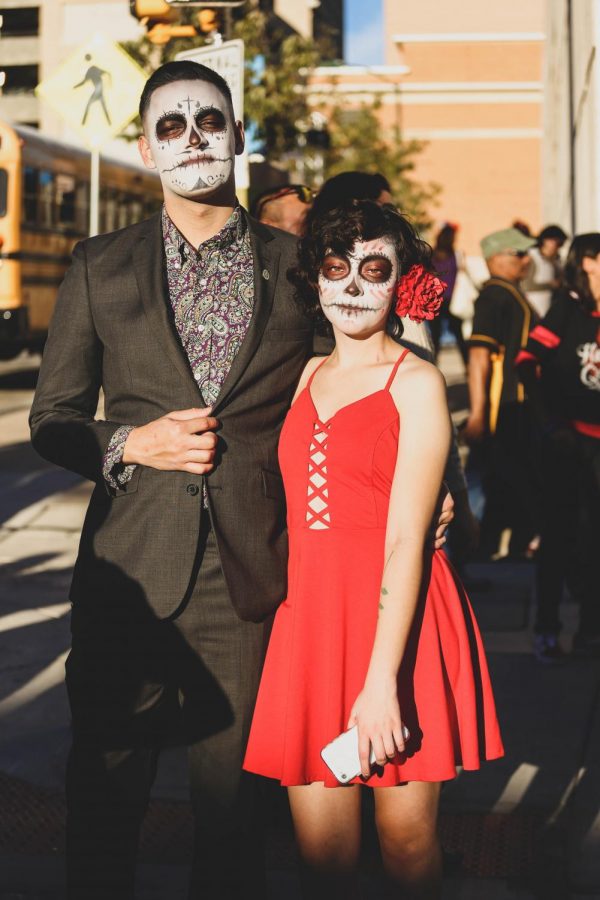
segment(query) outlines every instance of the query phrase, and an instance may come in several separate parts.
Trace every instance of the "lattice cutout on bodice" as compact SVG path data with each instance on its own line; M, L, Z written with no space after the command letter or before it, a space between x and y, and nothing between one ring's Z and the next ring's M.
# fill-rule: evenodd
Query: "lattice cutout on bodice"
M328 432L327 427L317 422L314 426L313 436L310 445L308 471L309 475L308 480L306 520L310 529L328 529L330 525L330 518L327 479L327 446Z

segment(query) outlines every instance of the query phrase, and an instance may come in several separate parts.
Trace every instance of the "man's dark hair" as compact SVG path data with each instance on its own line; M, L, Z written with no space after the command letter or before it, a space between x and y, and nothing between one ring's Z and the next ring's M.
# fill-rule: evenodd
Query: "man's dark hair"
M339 174L328 179L319 192L313 204L312 210L314 215L318 215L343 203L350 198L361 200L367 200L376 201L383 191L391 192L390 184L384 176L379 173L370 173L359 171L347 171Z
M588 314L596 310L596 302L591 290L588 275L583 268L583 261L586 257L594 259L600 254L600 233L594 232L575 236L569 250L564 269L564 285L571 295Z
M551 239L564 243L567 239L567 235L561 227L557 225L548 225L541 230L537 238L538 245L541 245L544 240Z
M330 327L319 302L318 281L319 270L327 253L333 252L344 257L351 253L356 241L367 241L386 236L394 245L400 267L400 275L405 274L414 265L420 265L431 271L431 247L420 239L409 220L390 206L381 206L370 200L347 199L336 206L316 214L313 207L309 214L306 233L299 243L298 264L288 271L288 278L296 289L296 300L305 313L312 318L321 333L330 334ZM401 336L402 325L392 306L388 320L388 332L396 336Z
M159 88L165 85L180 81L203 81L214 85L229 103L233 115L233 104L231 92L229 86L223 77L213 70L199 63L189 60L180 60L166 63L157 69L146 82L141 95L139 105L139 114L142 121L149 105L152 94Z

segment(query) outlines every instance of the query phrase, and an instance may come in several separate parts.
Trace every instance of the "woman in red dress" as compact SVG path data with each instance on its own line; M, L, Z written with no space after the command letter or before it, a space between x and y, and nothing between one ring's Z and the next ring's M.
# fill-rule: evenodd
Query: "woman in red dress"
M439 897L441 867L436 825L440 782L455 777L458 764L469 770L503 753L483 648L471 607L443 552L432 550L428 536L449 449L450 423L443 378L435 367L402 349L392 336L400 330L398 314L429 318L439 306L443 286L429 271L430 251L400 214L367 201L354 201L313 218L300 246L299 265L291 275L306 310L332 327L336 346L330 357L308 362L282 430L279 452L286 492L290 547L288 593L275 618L245 760L245 769L279 780L288 790L307 898L350 896L360 849L360 786L375 787L375 815L383 861L389 879L414 898ZM362 774L342 787L320 756L323 746L357 724ZM368 763L372 750L377 764Z

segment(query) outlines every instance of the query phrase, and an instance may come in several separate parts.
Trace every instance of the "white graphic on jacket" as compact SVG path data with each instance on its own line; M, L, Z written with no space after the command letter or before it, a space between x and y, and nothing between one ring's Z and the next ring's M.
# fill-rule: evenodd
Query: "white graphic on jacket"
M581 366L580 377L581 381L587 388L600 391L600 346L595 342L588 342L577 347L577 353L579 357Z

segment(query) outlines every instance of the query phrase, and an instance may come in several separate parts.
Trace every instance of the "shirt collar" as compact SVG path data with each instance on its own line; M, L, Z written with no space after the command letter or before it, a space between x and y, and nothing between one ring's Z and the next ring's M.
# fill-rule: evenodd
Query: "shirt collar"
M237 201L231 215L220 231L215 235L200 243L197 249L190 244L172 221L163 204L162 211L162 230L166 253L168 261L178 257L182 263L187 259L194 256L202 257L208 251L218 249L224 249L243 239L247 228L247 224L240 205Z

